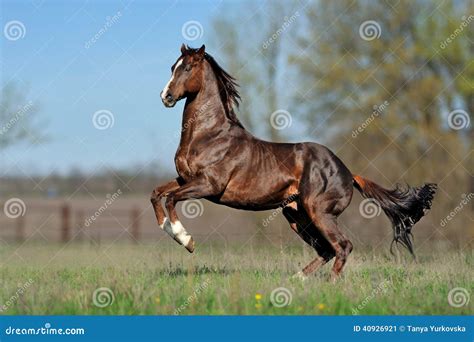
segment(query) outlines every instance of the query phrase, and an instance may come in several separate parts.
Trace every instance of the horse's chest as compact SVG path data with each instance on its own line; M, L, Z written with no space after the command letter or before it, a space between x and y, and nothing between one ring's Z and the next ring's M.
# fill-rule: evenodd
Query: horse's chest
M186 180L194 178L206 171L210 165L215 165L221 161L222 161L229 148L219 140L215 140L211 142L206 138L200 137L193 139L188 143L180 144L176 153L175 160L175 164L179 175Z
M180 176L185 179L193 178L197 171L196 167L191 158L193 152L188 149L184 149L180 147L177 152L175 158L175 163L177 171Z

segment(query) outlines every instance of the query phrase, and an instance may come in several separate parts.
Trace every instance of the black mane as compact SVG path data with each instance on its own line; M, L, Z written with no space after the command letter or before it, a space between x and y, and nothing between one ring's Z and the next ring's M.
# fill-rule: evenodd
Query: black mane
M211 55L207 53L205 53L204 57L211 67L215 75L218 82L219 92L225 111L226 115L229 119L232 122L243 128L242 124L237 117L234 110L234 106L239 108L239 102L241 98L237 89L239 86L236 81L234 77L229 74L219 66L219 65ZM198 49L191 49L194 50Z

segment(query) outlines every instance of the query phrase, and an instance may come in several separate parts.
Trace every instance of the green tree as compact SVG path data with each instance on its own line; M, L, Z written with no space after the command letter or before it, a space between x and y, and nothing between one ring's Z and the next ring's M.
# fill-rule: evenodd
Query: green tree
M2 88L0 102L0 149L4 149L14 144L27 141L33 143L38 143L44 139L44 135L40 134L40 127L36 119L38 108L36 104L26 98L23 93L18 90L16 86L12 84L8 84Z
M473 3L469 1L448 2L441 4L435 2L402 0L395 3L357 0L353 1L314 1L308 6L298 42L305 54L293 54L292 61L297 66L306 94L295 101L301 108L300 114L309 124L309 132L323 137L351 168L353 172L368 174L388 185L398 182L418 183L430 180L440 184L440 192L436 204L436 218L444 216L460 202L461 194L473 191L472 164L472 126L458 130L452 128L448 114L457 109L464 110L464 121L468 120L473 111L474 72L472 35ZM457 229L466 231L461 223ZM470 223L466 214L464 223ZM449 43L445 42L451 36Z
M225 61L225 67L232 75L236 76L241 87L240 91L242 99L239 114L247 128L259 135L263 135L273 141L283 141L282 130L277 129L271 123L271 114L278 110L288 110L285 95L289 93L283 90L289 88L287 71L289 50L287 49L288 39L295 27L295 23L300 15L295 4L284 2L265 1L257 4L253 2L246 2L242 4L233 4L227 11L228 15L216 17L213 24L214 28L213 43L217 56Z

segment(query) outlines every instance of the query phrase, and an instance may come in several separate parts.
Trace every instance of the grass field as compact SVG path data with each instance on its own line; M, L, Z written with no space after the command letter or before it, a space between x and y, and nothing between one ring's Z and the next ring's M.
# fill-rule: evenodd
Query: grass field
M353 253L346 267L344 276L335 284L328 281L330 266L326 266L305 282L290 280L291 276L314 257L310 250L294 247L283 252L271 247L234 247L198 246L196 253L191 255L174 243L140 245L114 244L109 246L71 245L66 247L55 245L3 246L0 250L0 310L2 314L126 314L199 314L210 315L239 314L302 315L401 314L442 314L453 315L474 313L472 300L459 308L448 303L448 292L454 288L464 288L471 295L474 291L474 255L472 251L429 254L420 254L418 263L408 260L398 264L387 254ZM286 288L272 302L271 292L280 287Z

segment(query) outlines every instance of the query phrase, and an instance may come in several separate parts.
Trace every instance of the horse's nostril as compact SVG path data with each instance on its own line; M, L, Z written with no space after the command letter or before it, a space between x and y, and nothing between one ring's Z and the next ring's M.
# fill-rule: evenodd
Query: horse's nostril
M170 94L169 93L166 97L166 100L169 101L173 101L173 96Z

